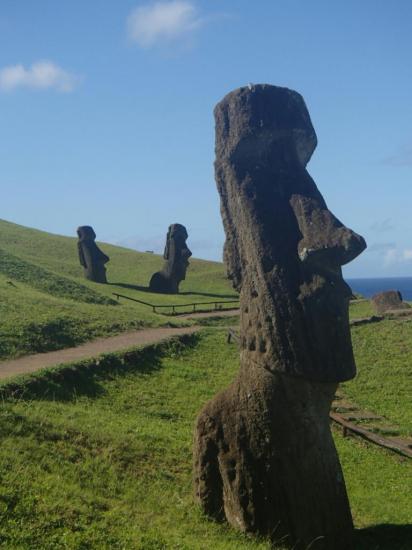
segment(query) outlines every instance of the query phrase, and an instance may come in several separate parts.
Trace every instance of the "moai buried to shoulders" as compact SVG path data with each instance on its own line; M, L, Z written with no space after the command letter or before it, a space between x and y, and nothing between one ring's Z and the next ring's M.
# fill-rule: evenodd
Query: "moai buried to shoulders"
M302 96L292 90L268 85L258 85L236 90L226 96L215 108L216 132L216 155L215 170L226 237L224 253L229 275L240 294L240 371L234 382L206 405L197 419L194 448L194 479L196 496L206 513L217 518L224 518L236 528L283 540L295 548L305 548L317 539L312 548L349 550L353 525L342 472L329 427L329 410L338 383L356 376L348 320L349 289L342 277L341 266L355 258L366 246L364 239L344 226L328 209L306 167L318 141Z
M170 293L174 294L178 293L180 282L185 279L187 268L189 264L188 261L192 254L186 243L188 236L186 228L180 224L173 224L169 226L166 241L164 256L165 262L162 270L153 274L149 284L150 291L161 293Z
M81 226L77 228L78 239L78 248L79 260L84 269L84 274L86 278L92 281L102 283L107 283L105 263L109 262L109 257L103 253L95 243L96 235L92 227L90 226Z
M410 309L410 305L406 302L403 301L402 295L400 291L394 290L389 290L380 292L372 296L371 302L375 310L379 314L383 314L392 311Z

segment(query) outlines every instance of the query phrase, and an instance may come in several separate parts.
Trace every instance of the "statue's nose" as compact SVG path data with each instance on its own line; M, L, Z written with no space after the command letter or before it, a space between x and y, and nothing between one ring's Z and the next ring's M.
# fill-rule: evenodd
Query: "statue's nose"
M332 266L342 266L356 258L366 247L366 243L364 238L345 226L337 226L333 225L322 228L324 232L320 241L313 243L313 246L302 247L299 251L299 256L302 261L313 263L320 263Z

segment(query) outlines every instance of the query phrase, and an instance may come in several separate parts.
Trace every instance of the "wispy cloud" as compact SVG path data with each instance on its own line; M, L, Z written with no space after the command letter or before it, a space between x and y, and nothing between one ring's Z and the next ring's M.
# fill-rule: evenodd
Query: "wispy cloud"
M385 267L392 266L396 264L400 265L399 264L412 262L412 249L408 248L403 248L403 249L395 247L387 248L384 252L383 260Z
M205 19L201 17L197 8L192 1L185 0L171 0L152 3L135 8L128 17L127 22L127 29L129 38L143 48L150 48L160 44L168 43L176 41L190 35L204 23Z
M383 259L385 267L392 265L398 262L399 260L399 254L397 249L395 248L390 248L385 251L384 257Z
M397 248L395 243L380 243L378 242L368 246L368 252L375 252L379 253L381 252L385 252L389 250Z
M395 154L382 159L382 164L397 167L408 166L412 166L412 148L411 147L407 148L403 148L402 150Z
M395 228L391 218L387 218L382 220L376 221L370 225L370 229L371 231L383 233L381 232L387 232L392 230Z
M20 88L26 88L42 90L50 89L54 89L60 92L72 92L79 80L77 76L64 70L53 62L45 60L33 63L30 67L26 68L20 64L8 66L0 69L0 91L11 91Z

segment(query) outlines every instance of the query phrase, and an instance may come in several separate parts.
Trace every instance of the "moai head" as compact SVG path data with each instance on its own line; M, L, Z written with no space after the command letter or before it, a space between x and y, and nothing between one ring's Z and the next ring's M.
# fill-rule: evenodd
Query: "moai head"
M378 314L383 314L389 311L401 310L406 309L410 309L410 305L406 302L403 301L402 295L400 291L394 290L388 290L376 294L371 298L371 302L375 309Z
M173 224L169 226L166 238L166 242L164 254L165 263L162 270L153 274L150 281L149 286L150 290L154 292L165 293L178 293L180 282L185 279L186 271L189 264L188 260L192 254L186 243L188 236L186 229L182 224Z
M105 264L109 261L109 257L102 252L95 243L96 234L91 226L81 226L76 230L79 238L78 243L79 260L84 269L85 277L90 280L101 283L107 283Z
M346 227L329 211L323 197L305 168L317 144L317 139L303 98L293 90L267 85L258 85L238 89L228 94L215 108L216 130L216 153L215 172L226 236L224 253L229 275L241 295L242 363L257 362L266 369L321 382L337 382L353 378L355 369L348 322L348 304L351 293L342 276L341 266L352 260L366 248L364 239Z
M166 238L166 242L164 254L164 258L167 262L167 271L170 277L174 279L177 285L183 280L185 279L186 271L189 264L188 261L192 254L186 243L188 236L186 228L182 225L177 223L169 226L168 232Z

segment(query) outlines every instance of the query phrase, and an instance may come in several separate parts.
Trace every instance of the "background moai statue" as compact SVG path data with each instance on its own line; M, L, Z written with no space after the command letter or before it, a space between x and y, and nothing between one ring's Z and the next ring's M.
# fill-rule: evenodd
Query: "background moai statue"
M186 243L188 236L186 228L180 224L173 224L169 226L166 241L164 256L165 262L162 270L153 274L150 281L149 286L150 290L154 292L178 294L180 282L185 279L187 268L189 264L188 260L192 254Z
M77 230L78 238L79 236L78 247L79 260L84 269L84 274L86 278L95 282L103 283L107 283L105 264L109 261L109 257L103 253L95 243L96 235L92 227L90 226L80 226Z
M400 310L410 309L410 305L403 301L402 295L400 291L394 290L388 290L375 294L371 299L372 304L378 314L382 314L393 311Z
M332 549L350 549L353 525L342 472L329 427L329 410L338 382L354 378L355 370L348 320L348 307L351 291L342 278L341 266L355 258L366 246L364 239L344 226L328 209L306 166L318 142L303 98L293 90L267 85L237 89L226 96L215 108L216 132L216 155L215 170L226 237L224 253L229 275L240 294L240 371L234 382L206 405L197 419L194 447L194 479L196 496L206 513L213 517L227 520L234 528L286 540L293 548Z

